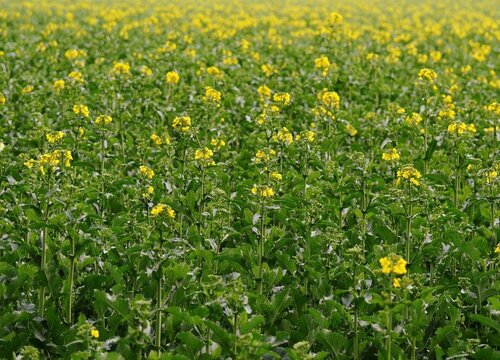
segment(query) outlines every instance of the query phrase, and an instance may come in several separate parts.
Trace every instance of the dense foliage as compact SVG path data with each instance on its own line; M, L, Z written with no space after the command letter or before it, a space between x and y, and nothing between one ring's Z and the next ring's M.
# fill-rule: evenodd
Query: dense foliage
M499 210L499 102L497 1L330 1L324 0L224 1L0 1L0 156L0 358L10 359L407 359L500 359Z

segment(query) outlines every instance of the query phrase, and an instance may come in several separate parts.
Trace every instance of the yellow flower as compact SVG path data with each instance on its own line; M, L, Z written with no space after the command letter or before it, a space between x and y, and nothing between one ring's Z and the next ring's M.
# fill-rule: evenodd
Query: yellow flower
M84 83L84 79L82 74L78 71L73 71L69 73L68 76L70 78L74 81L78 83Z
M48 133L46 134L46 138L49 143L52 144L58 142L59 142L63 139L64 135L65 134L61 131L55 131L57 132Z
M129 64L125 62L115 62L113 66L112 73L112 75L124 76L128 76L132 73L130 73L131 68Z
M425 68L424 68L419 71L418 76L419 80L424 81L426 81L432 83L437 77L437 75L435 71L431 69Z
M338 109L340 106L340 98L338 94L334 91L328 91L327 89L323 89L318 95L318 96L324 105L329 106L327 107Z
M227 145L223 139L212 138L214 139L211 139L211 145L213 146L218 150Z
M26 86L22 89L22 93L24 94L28 94L32 92L34 88L32 85L28 85Z
M194 158L202 165L215 165L215 163L212 158L214 154L212 150L207 147L204 148L195 150L195 154Z
M494 102L487 106L487 110L492 113L496 115L500 115L500 103L496 102Z
M417 125L421 123L422 121L422 117L417 113L413 112L412 114L406 117L406 123L409 125Z
M271 89L268 87L264 85L260 86L259 87L257 91L260 96L262 101L265 98L270 98L271 96Z
M500 244L498 244L495 249L494 252L496 253L500 253Z
M221 99L221 93L218 91L209 86L208 86L206 87L205 88L205 94L203 97L203 101L209 103L213 103L217 104L220 103Z
M1 105L5 104L6 100L6 98L0 91L0 105Z
M96 329L92 329L91 332L91 336L96 339L98 339L100 334L99 335L99 331Z
M396 288L400 288L401 286L401 280L398 278L394 278L393 281L393 287Z
M25 166L31 169L35 164L37 162L33 159L30 159L24 162L24 166Z
M327 56L321 55L320 57L315 59L314 61L314 65L315 69L322 70L322 76L325 78L331 65L330 61L329 60Z
M258 186L254 185L251 190L251 192L253 195L257 195L263 198L269 198L274 196L274 191L271 187L266 185L262 186Z
M281 181L282 179L282 174L276 171L274 171L270 173L270 177L275 180L277 181Z
M273 101L279 103L280 103L285 106L287 106L289 105L291 101L291 97L289 93L285 92L286 93L278 93L273 95Z
M381 270L384 274L388 275L393 272L395 275L402 275L407 272L406 268L407 262L401 257L397 255L391 254L378 260L382 268Z
M206 69L206 70L208 74L217 77L222 77L223 75L222 71L217 67L215 66L211 66Z
M149 179L151 179L153 178L155 174L153 170L148 167L144 165L141 165L139 168L140 173L144 176Z
M347 132L348 132L351 137L352 137L356 136L358 132L356 128L354 128L351 124L347 124L345 127Z
M166 213L168 217L172 219L175 218L175 211L169 206L161 203L154 206L151 211L151 216L155 217L162 214L162 213Z
M87 106L85 105L79 104L77 104L73 106L73 112L77 115L81 115L84 117L89 117L89 110Z
M386 161L395 161L400 159L400 155L397 150L396 148L392 148L392 149L386 152L382 153L382 159Z
M380 259L379 258L379 262L382 267L382 272L385 274L390 274L392 270L392 266L393 266L392 262L388 257L385 257Z
M108 115L100 115L95 119L94 123L97 125L107 125L111 123L112 121L112 117Z
M152 194L153 196L154 191L154 187L150 186L149 185L146 189L146 191L142 194L143 198L147 199L151 198Z
M368 53L366 57L366 60L369 61L374 62L378 60L380 56L378 54L374 53Z
M188 116L181 116L183 117L178 117L174 118L172 125L173 129L176 130L180 131L185 133L189 131L191 126L191 118Z
M261 69L264 73L267 78L271 77L276 71L273 67L272 65L268 64L263 64L261 67Z
M315 140L315 132L310 130L309 130L302 132L301 136L299 136L299 139L303 137L304 138L310 143L314 142Z
M152 69L145 65L141 66L140 70L141 74L142 74L147 77L151 76L153 73Z
M406 267L407 263L404 259L400 257L393 266L392 272L397 275L402 275L406 273L407 272Z
M271 149L267 151L263 150L258 150L256 153L255 157L255 161L256 163L267 162L276 156L276 151L272 149Z
M489 169L484 173L485 175L487 185L488 184L492 184L496 179L498 175L497 171L494 169Z
M165 77L167 83L172 84L176 84L179 82L180 78L179 74L175 71L170 71L169 73L168 71Z
M402 181L406 181L417 186L421 185L419 180L421 176L420 172L412 166L411 165L407 165L397 171L397 178L396 185L399 185Z
M289 145L294 142L292 133L285 127L282 128L282 129L278 131L277 135L273 136L273 140L276 141L280 141L288 145Z
M329 23L334 26L342 24L343 20L343 19L342 15L336 12L333 12L329 14Z
M76 49L68 49L70 50L66 50L65 54L64 54L67 59L71 60L77 58L79 55L79 51Z
M452 134L459 135L468 134L466 133L472 134L477 132L477 130L474 124L466 124L462 122L456 122L448 125L447 131Z
M53 85L53 89L56 91L59 91L65 88L65 81L61 79L60 80L56 80Z
M162 145L163 142L160 136L159 136L155 133L153 133L150 137L150 138L154 144L158 146L161 145Z

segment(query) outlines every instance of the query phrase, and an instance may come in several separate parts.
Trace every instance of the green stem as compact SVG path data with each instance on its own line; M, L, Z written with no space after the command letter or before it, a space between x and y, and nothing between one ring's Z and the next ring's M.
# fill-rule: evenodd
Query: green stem
M74 278L75 262L75 248L74 241L72 238L71 241L72 252L70 256L70 262L69 283L69 294L68 301L67 316L67 320L68 324L72 325L73 317L72 319L73 297Z
M263 291L263 260L264 254L265 232L265 209L264 205L262 205L261 210L261 225L259 241L258 248L258 262L259 266L258 281L258 289L259 295L262 295Z
M156 327L156 333L155 344L159 357L161 354L161 340L162 318L162 259L160 255L160 262L158 270L158 276L156 286L156 302L157 306ZM160 247L159 252L161 256L163 247L163 236L162 225L160 222L159 232L160 230Z

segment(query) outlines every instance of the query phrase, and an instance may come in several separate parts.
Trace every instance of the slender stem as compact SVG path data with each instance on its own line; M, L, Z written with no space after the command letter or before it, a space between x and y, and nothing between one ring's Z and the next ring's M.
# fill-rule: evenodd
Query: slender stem
M234 319L233 332L234 336L233 351L234 355L236 355L237 351L237 335L238 335L237 331L238 327L237 329L238 315L236 311L234 315Z
M69 295L68 300L67 317L67 321L71 326L73 318L72 319L73 298L74 276L76 254L75 253L75 241L72 236L70 239L71 243L70 265L69 280Z
M160 262L158 270L158 274L156 286L156 302L157 306L156 327L156 334L155 343L157 351L159 357L161 354L161 340L162 318L162 262L163 258L160 256ZM160 246L159 253L162 254L163 246L163 233L162 228L163 224L161 222L159 226L160 238Z
M392 359L392 309L389 309L388 318L387 328L388 332L387 343L387 355L388 355L387 359L390 360Z
M45 225L42 230L41 235L41 270L46 276L47 256L47 245L48 229ZM48 172L48 182L46 198L45 204L44 219L47 224L49 215L49 199L48 194L50 193L51 185L51 169ZM45 304L45 294L46 290L45 286L40 287L39 302L39 308L38 310L40 318L44 316Z
M457 166L455 170L455 174L454 197L454 203L455 207L458 207L459 200L458 199L459 190L460 182L460 155L458 155L458 157Z
M258 285L258 289L259 295L262 295L263 291L263 260L264 254L265 232L265 207L266 206L262 205L261 210L261 225L259 241L258 248L258 260L259 266Z

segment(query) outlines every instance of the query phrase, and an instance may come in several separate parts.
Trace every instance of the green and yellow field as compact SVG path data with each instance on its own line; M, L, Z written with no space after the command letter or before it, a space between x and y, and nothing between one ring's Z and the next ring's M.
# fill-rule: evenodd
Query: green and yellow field
M499 15L499 1L391 1L263 0L181 1L0 0L0 359L291 359L500 359L499 193L500 184Z

